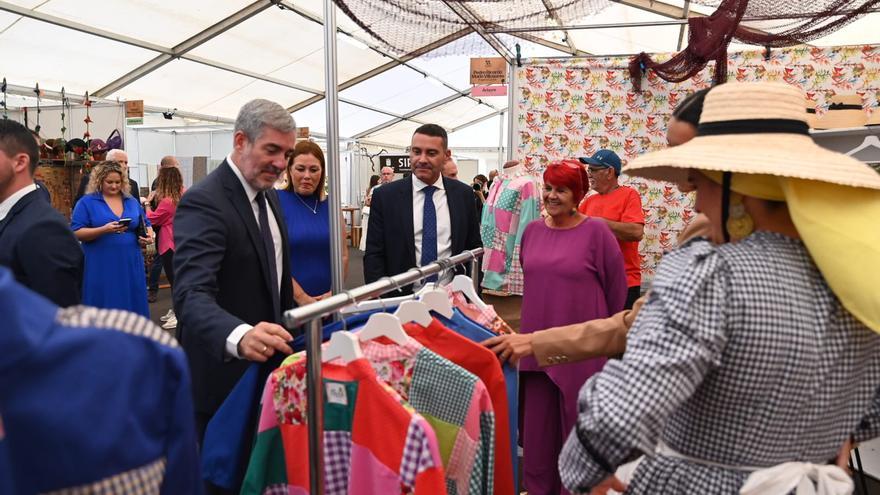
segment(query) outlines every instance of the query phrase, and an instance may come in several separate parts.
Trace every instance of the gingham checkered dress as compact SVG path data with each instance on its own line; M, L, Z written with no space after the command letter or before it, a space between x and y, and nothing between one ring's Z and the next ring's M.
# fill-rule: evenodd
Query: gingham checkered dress
M597 484L613 469L641 453L653 453L659 440L684 456L729 466L767 467L789 461L824 463L834 458L843 442L853 433L858 441L880 435L880 335L873 333L847 312L829 289L801 241L761 231L738 243L715 247L700 238L665 256L658 270L648 302L641 310L629 335L624 359L609 362L601 373L590 379L580 391L578 425L567 441L558 463L564 484L577 493ZM637 468L627 494L737 493L749 473L652 454Z

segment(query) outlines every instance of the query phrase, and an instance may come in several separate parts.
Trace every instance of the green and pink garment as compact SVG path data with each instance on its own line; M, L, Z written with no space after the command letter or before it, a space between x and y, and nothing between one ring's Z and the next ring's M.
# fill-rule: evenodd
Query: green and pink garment
M385 384L378 380L369 362L361 358L344 366L323 364L325 403L324 427L325 495L378 493L399 494L435 494L445 492L445 481L436 438L430 425ZM308 429L305 420L305 358L302 354L294 363L280 368L269 377L264 393L258 435L241 493L269 495L308 495L309 489Z
M371 341L362 343L363 352L378 377L427 420L429 430L436 435L439 458L438 466L444 466L445 481L443 490L423 493L485 494L493 493L494 435L494 416L491 401L485 387L477 377L411 339L404 345ZM290 424L298 425L305 422L305 357L300 354L289 358L282 367L271 375L265 390L259 432L246 477L242 493L267 494L282 493L281 488L287 486L292 464L301 465L307 442L304 437L295 449L284 434ZM344 478L350 469L353 477L356 467L346 453L346 442L331 427L329 410L325 415L325 476L328 486L352 486L351 494L371 485L335 483L331 479ZM363 418L357 412L346 420L356 425ZM328 388L325 412L332 404ZM380 435L376 448L385 446ZM383 491L366 491L365 493L387 493ZM324 364L325 371L334 364ZM325 374L325 387L330 376ZM331 472L331 465L337 467Z
M519 257L519 247L524 229L532 221L540 217L540 196L535 177L523 172L507 176L503 175L493 184L483 210L481 222L481 238L484 249L483 266L484 276L482 284L485 288L519 295L523 294L523 280Z

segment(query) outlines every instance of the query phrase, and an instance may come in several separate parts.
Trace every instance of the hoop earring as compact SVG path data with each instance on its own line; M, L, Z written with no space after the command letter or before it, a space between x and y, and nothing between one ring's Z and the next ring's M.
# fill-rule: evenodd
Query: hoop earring
M754 223L753 219L746 210L742 200L742 196L738 194L733 194L730 199L730 204L729 217L726 222L726 227L731 237L738 239L742 239L751 234L754 230Z

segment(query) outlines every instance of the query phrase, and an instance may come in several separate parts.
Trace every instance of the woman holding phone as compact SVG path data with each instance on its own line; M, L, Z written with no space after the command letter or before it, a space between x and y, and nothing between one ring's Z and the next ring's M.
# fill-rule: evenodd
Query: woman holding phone
M143 257L141 247L152 242L153 232L150 224L143 214L137 199L131 196L128 182L121 166L117 162L106 161L98 164L92 172L86 193L76 205L72 215L71 227L77 239L81 241L85 257L83 284L83 304L103 308L128 310L149 318ZM138 230L144 231L147 236L138 236Z

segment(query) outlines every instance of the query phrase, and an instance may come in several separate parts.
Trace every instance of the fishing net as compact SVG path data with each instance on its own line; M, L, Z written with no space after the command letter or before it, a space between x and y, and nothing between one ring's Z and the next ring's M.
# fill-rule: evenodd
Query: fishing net
M689 30L688 47L665 62L657 62L644 52L633 58L630 63L630 72L635 89L639 90L643 72L650 69L666 81L679 82L689 79L699 72L711 61L715 61L714 74L714 83L724 83L727 77L727 49L730 42L736 40L743 43L772 47L779 47L805 43L830 34L872 10L879 4L880 0L813 0L806 2L787 0L694 0L699 4L717 8L711 16L690 18L688 22Z
M521 40L541 41L535 34L517 33L516 37L500 34L506 29L560 27L583 23L612 4L610 0L334 0L337 6L390 53L402 55L433 48L434 55L455 54L484 55L489 50L501 50L513 55L515 51L514 45ZM692 0L698 4L716 8L713 15L689 18L688 23L688 45L683 51L662 62L655 61L649 54L641 53L631 60L630 71L635 88L639 91L642 76L647 69L655 72L660 78L672 82L681 82L694 76L710 62L715 61L714 79L717 84L726 81L727 47L733 41L769 47L779 47L805 43L830 34L880 5L880 0ZM464 36L476 32L480 36Z
M493 31L516 28L537 27L549 27L570 24L596 14L612 4L610 0L483 0L479 1L439 0L334 0L337 6L356 23L378 41L386 50L397 55L408 54L458 33L479 30ZM488 43L481 37L466 37L442 52L449 54L475 54L484 51ZM487 34L493 41L497 42L513 54L516 38ZM536 39L535 35L521 34L518 39Z

